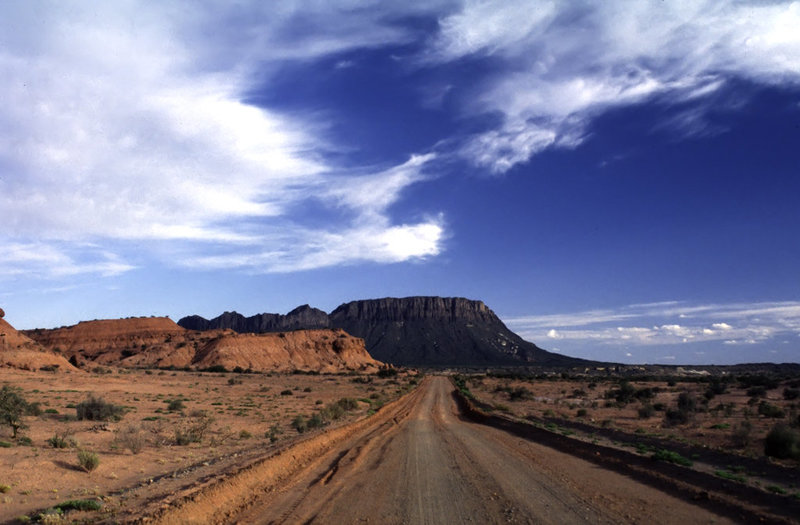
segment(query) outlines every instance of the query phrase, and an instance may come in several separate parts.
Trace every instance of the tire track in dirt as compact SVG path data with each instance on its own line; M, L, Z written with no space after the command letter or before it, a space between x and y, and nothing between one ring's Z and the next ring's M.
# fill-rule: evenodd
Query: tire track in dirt
M430 377L393 412L371 426L355 431L298 471L279 490L271 489L249 500L249 506L226 516L227 522L244 523L447 523L731 523L728 519L589 462L492 428L466 421L459 417L452 395L452 385L445 377Z

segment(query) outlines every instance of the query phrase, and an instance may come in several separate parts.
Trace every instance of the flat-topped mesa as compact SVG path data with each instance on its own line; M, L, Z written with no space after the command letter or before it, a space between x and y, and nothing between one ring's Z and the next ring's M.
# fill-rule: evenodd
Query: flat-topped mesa
M324 327L339 328L365 341L367 350L375 359L392 364L419 366L495 366L518 365L571 366L582 365L584 361L548 352L521 338L509 330L495 314L481 301L455 297L418 297L388 298L353 301L339 306L329 315L305 305L294 310L285 316L274 314L262 314L247 318L235 313L226 313L210 321L194 316L181 319L178 324L187 328L227 328L242 332L266 332ZM263 320L281 319L277 325ZM287 327L288 319L295 321Z
M370 319L374 321L400 321L430 319L450 322L458 320L479 323L494 323L499 321L496 315L481 301L461 298L425 297L389 298L355 301L341 305L329 315L334 325L345 319Z

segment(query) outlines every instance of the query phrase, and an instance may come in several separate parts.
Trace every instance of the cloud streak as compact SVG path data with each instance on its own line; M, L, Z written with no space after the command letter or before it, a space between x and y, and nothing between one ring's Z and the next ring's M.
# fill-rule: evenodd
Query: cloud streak
M688 3L655 1L629 2L529 2L521 0L500 3L465 1L457 11L440 19L440 32L424 60L430 63L446 63L478 57L493 60L499 70L481 82L465 111L500 115L503 123L467 140L461 153L476 164L499 174L549 148L578 146L584 139L594 117L610 109L651 100L670 105L693 104L664 126L684 135L693 136L720 132L701 118L710 104L708 100L732 78L743 78L765 84L796 84L800 79L800 35L793 28L800 26L800 2L765 3L704 1Z
M733 345L774 342L781 338L800 338L800 301L770 302L694 305L682 302L655 303L648 305L632 305L614 309L603 309L561 314L509 318L504 320L511 329L519 332L524 338L544 344L556 340L623 346L679 345L714 342Z

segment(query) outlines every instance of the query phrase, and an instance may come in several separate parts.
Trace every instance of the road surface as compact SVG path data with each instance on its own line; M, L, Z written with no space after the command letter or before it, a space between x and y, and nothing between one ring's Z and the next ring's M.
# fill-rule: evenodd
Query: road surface
M354 434L312 462L279 489L252 496L249 506L230 518L231 522L260 524L283 523L378 523L382 524L513 523L561 524L582 523L731 523L728 519L586 461L511 435L499 430L462 419L452 396L453 387L447 377L433 376L424 381L392 419Z

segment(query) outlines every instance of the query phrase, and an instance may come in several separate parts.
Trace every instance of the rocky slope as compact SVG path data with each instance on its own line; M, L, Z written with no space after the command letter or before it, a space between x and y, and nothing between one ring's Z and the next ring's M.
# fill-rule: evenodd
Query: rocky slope
M82 322L73 326L50 330L30 330L26 334L45 347L58 351L78 366L111 365L134 367L168 367L202 369L219 365L230 370L238 368L255 371L291 371L296 370L326 372L350 370L375 370L382 365L366 352L363 340L351 336L340 330L321 329L263 334L240 334L232 330L217 329L204 331L188 330L163 317L154 317Z
M378 360L400 365L431 366L492 366L515 365L575 366L585 362L546 351L512 333L483 302L460 298L424 297L407 297L355 301L341 305L323 319L324 312L305 305L282 317L297 319L296 327L307 328L294 313L300 311L313 311L313 322L340 329L365 340L367 350ZM226 313L210 321L194 316L181 319L179 324L188 328L205 326L251 332L270 332L269 328L257 329L256 319L276 314L263 314L247 318L238 314Z
M53 371L72 371L76 370L64 357L46 349L16 329L3 319L4 313L0 308L0 368L5 367L34 371L43 369Z

